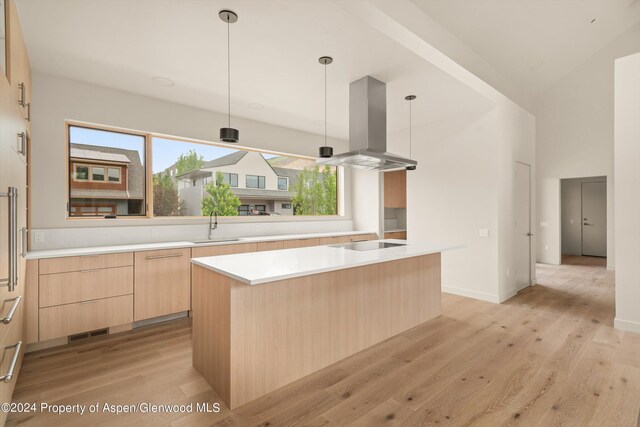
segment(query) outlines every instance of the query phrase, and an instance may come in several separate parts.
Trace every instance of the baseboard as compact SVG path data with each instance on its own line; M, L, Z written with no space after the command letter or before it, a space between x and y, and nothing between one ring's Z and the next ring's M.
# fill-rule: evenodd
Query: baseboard
M182 318L189 317L189 311L180 312L176 313L143 320L139 321L135 321L132 325L132 328L135 329L141 327L152 325L159 323L175 320Z
M498 295L481 292L460 288L442 285L442 292L448 293L480 300L495 303L500 303L500 296Z
M499 303L502 303L515 296L516 294L517 296L518 291L514 289L514 290L509 291L504 294L499 296Z
M614 321L614 327L621 330L628 331L640 334L640 323L626 320L618 319L620 318L615 318Z

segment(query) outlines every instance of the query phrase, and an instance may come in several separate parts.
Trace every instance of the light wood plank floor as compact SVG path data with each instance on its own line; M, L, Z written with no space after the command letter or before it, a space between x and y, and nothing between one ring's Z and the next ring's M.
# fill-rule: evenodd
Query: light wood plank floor
M613 330L614 302L613 274L582 259L572 262L579 265L537 266L538 283L501 306L447 294L443 295L444 315L233 411L224 408L220 413L91 415L12 414L8 424L47 425L160 425L183 426L215 425L264 426L297 425L427 425L486 426L514 425L533 426L637 426L640 407L640 335ZM182 320L27 355L14 393L15 401L72 404L151 402L157 404L186 404L192 402L217 402L217 397L191 365L190 320Z

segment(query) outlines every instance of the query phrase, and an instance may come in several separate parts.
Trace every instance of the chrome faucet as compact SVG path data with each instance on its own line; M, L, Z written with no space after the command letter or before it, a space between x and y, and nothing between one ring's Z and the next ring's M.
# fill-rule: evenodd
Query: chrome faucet
M217 229L218 222L218 218L217 211L213 211L210 213L209 220L209 225L208 240L212 240L212 234L213 230ZM212 223L212 218L215 213L215 221L216 222Z

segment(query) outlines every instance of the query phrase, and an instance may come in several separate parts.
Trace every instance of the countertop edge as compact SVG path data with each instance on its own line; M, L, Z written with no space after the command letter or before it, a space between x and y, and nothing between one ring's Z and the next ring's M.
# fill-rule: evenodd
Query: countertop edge
M458 245L456 246L449 246L422 251L410 254L399 254L390 256L389 258L372 260L365 260L337 266L333 267L322 268L274 276L258 279L250 279L236 275L227 271L215 267L201 261L197 258L192 258L191 263L248 285L255 285L264 284L277 281L336 271L358 267L395 261L439 253L452 250L463 249L465 245ZM210 257L201 257L205 259Z
M217 246L235 244L254 243L285 240L310 239L328 237L336 237L354 235L377 234L377 232L371 231L341 231L337 232L315 233L268 236L241 237L236 240L195 244L189 241L162 242L119 245L112 245L92 247L70 248L56 249L27 252L25 260L34 260L76 256L89 255L97 255L117 253L159 250Z

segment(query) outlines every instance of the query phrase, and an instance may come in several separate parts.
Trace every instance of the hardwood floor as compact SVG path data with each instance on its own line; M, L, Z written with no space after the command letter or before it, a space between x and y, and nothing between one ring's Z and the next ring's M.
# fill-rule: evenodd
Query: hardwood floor
M527 289L500 306L444 293L443 315L230 412L224 407L220 413L90 414L10 414L8 425L160 425L183 426L215 425L262 426L297 425L428 425L487 426L510 425L537 426L565 425L584 426L637 426L640 408L640 335L613 330L614 302L613 274L602 267L589 265L537 266L538 285ZM161 404L213 403L218 400L201 376L191 366L190 323L187 319L34 353L26 356L14 397L17 402L48 402L52 404L132 404L138 402Z

